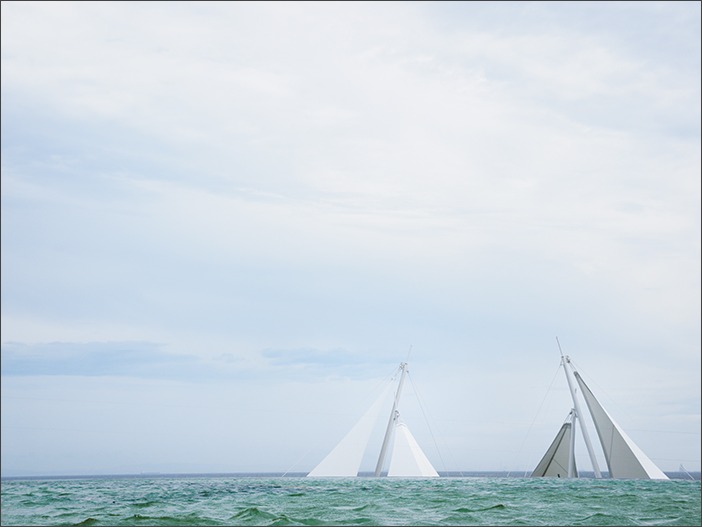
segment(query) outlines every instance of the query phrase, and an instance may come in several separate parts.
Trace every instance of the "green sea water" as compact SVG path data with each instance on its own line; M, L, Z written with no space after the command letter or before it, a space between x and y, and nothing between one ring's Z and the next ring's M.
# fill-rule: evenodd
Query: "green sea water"
M0 524L5 525L387 525L701 525L700 480L651 481L578 479L572 480L502 477L445 477L429 479L361 478L335 479L317 479L298 477L158 477L10 480L2 480Z

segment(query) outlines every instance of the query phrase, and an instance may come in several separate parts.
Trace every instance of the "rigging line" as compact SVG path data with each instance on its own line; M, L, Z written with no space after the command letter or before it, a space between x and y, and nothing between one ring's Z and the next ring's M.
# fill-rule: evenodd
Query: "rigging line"
M584 370L571 358L570 360L575 370L580 374L583 380L587 380L587 385L594 387L597 392L598 398L601 402L603 400L608 409L613 409L616 413L617 417L623 417L631 421L635 421L630 411L626 407L622 407L620 403L617 402L616 398L613 398L609 391L601 385L590 375Z
M604 398L608 405L612 405L613 400L611 396L604 387L603 387L594 379L596 378L592 376L585 370L583 370L581 366L570 357L570 361L573 366L573 370L578 372L583 379L587 381L588 386L593 386L596 390L598 395L601 395L597 399L602 399L604 394ZM617 402L614 402L615 407Z
M377 382L374 386L367 394L363 400L363 406L367 407L369 402L371 403L375 401L388 384L395 381L400 370L399 366L395 366L391 372L387 374Z
M651 433L660 433L675 434L679 434L694 435L699 436L702 434L699 432L680 431L672 430L657 430L645 429L627 428L628 431L644 432Z
M690 459L670 458L663 458L657 457L656 459L664 461L671 461L688 462L699 463L701 459Z
M694 478L686 468L681 464L680 463L679 470L685 473L691 480L694 480Z
M315 445L313 445L309 447L309 448L298 460L283 473L281 477L284 477L296 467L311 451Z
M366 395L366 400L374 401L379 395L388 383L392 382L396 379L397 375L400 370L399 366L395 366L391 373L387 374L381 379L377 382L370 395Z
M521 453L528 437L533 427L535 422L538 417L555 381L560 369L563 365L560 363L550 383L533 419L528 429L516 454L517 458ZM508 478L512 471L510 470L507 475ZM526 469L523 476L526 477L527 471Z
M428 428L436 449L440 459L445 472L448 473L447 467L442 455L430 424L423 406L418 389L413 381L412 377L408 370L407 375L410 380L410 384L411 384ZM460 476L463 476L462 472Z
M372 395L367 395L365 400L373 400L373 397L377 399L379 395L386 386L395 379L400 369L397 365L389 374L387 374L375 384L375 386L371 392ZM283 477L294 468L309 454L311 450L319 445L319 439L310 446L310 447L294 464L283 473Z

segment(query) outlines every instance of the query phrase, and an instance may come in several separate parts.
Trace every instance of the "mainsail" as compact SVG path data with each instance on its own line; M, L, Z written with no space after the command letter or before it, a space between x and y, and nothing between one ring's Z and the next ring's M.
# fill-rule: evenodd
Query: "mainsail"
M438 477L438 474L404 423L399 420L399 401L404 378L407 373L407 363L401 363L399 368L401 375L376 468L376 477L381 474L393 435L394 439L390 454L390 464L387 476L410 477ZM361 462L387 391L391 385L390 384L361 419L337 445L307 476L312 477L354 477L358 475Z
M597 462L582 416L582 412L576 395L578 390L571 381L571 374L576 380L596 428L611 478L642 479L669 479L633 441L612 418L602 406L574 368L569 357L563 355L561 360L575 407L571 412L572 422L564 424L543 458L532 473L534 477L570 477L577 477L574 458L574 435L575 423L579 419L581 424L580 428L597 478L601 476ZM573 462L570 476L567 468Z
M583 396L592 416L605 456L611 478L644 479L669 479L629 437L610 416L597 400L576 370L573 374L581 388Z
M387 385L375 402L366 412L356 424L335 447L308 475L312 477L341 476L354 477L358 473L366 447L379 415L381 409L391 385Z

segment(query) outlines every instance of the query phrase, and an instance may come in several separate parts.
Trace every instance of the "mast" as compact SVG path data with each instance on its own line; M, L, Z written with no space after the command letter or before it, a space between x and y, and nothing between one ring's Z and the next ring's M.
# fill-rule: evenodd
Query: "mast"
M381 473L384 463L390 438L393 431L393 426L399 414L397 408L399 401L407 368L407 363L403 362L399 366L401 373L400 380L389 419L379 457L375 470L375 477L379 477Z
M573 401L575 409L575 413L578 417L583 415L580 409L579 402L576 396L576 392L569 374L567 366L571 365L569 356L563 356L563 355L561 350L561 362L564 367L566 377ZM602 478L601 474L585 424L585 423L581 418L581 430L588 452L593 468L594 473L596 478ZM560 351L560 343L558 343L559 349Z
M575 465L575 459L574 454L575 450L576 422L577 415L574 407L571 411L571 433L569 450L568 471L568 478L572 478L576 476Z

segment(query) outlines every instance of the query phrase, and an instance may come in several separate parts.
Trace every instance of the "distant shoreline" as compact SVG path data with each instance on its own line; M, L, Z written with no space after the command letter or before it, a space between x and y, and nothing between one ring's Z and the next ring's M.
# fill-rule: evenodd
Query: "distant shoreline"
M29 480L55 480L78 479L142 479L165 478L200 478L204 477L215 478L297 478L306 476L308 472L244 472L222 473L170 473L150 472L148 473L126 474L63 475L38 475L16 476L1 476L0 481ZM529 477L522 471L439 471L440 477L461 477L520 478ZM678 480L690 480L690 475L696 481L700 481L702 473L698 471L689 473L672 471L664 473L671 479ZM374 477L373 472L359 472L359 477ZM580 476L586 478L594 478L594 474L590 472L581 472Z

